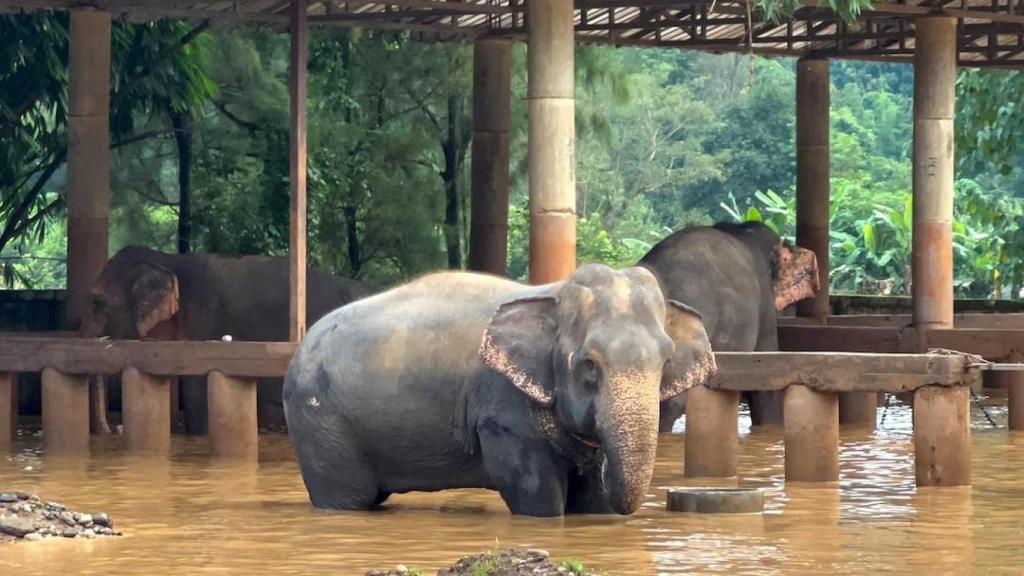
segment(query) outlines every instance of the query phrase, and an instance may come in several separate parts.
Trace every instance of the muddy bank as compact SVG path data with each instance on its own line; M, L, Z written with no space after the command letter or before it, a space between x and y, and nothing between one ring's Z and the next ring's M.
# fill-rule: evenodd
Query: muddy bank
M578 560L572 558L554 563L545 550L518 550L506 549L462 558L452 566L438 570L437 576L513 576L528 575L551 576L559 575L582 576L601 576L596 572L588 571ZM427 572L411 566L399 565L390 570L376 570L367 572L365 576L426 576Z
M38 496L18 491L0 492L0 543L16 541L36 541L54 537L65 538L92 538L122 535L114 530L113 522L106 513L86 513L71 511L61 503L41 500Z

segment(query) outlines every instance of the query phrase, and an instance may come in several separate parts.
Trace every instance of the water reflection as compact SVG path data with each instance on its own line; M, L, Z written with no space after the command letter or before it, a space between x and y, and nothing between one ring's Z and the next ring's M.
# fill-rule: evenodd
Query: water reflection
M560 558L574 556L608 574L877 574L1014 573L1024 556L1018 543L1024 519L1024 486L1018 478L1024 467L1024 434L991 429L983 415L975 409L973 439L974 488L918 490L914 485L910 411L895 401L879 413L879 430L842 432L838 490L783 483L783 437L778 431L750 430L749 418L741 423L739 477L725 484L762 487L766 494L765 514L745 515L670 514L664 511L665 491L672 486L710 483L682 477L683 435L665 435L661 440L654 483L643 508L632 517L582 516L551 519L512 517L495 493L473 490L393 496L386 509L375 513L325 513L311 509L286 437L262 436L259 464L224 463L209 458L205 438L175 437L172 460L129 458L119 438L94 439L89 460L57 459L39 455L40 437L23 430L11 456L0 460L0 487L33 491L83 511L108 511L127 536L116 540L58 540L0 548L0 574L252 574L257 573L352 574L401 562L430 572L459 556L505 545L541 547ZM1005 409L994 405L989 412L1005 426Z

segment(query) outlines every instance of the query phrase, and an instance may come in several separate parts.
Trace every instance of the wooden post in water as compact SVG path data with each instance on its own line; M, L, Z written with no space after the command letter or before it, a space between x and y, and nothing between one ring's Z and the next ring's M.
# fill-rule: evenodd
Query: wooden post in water
M210 448L212 456L258 460L258 430L256 384L255 379L231 377L214 370L208 376L208 403Z
M712 389L702 386L697 386L686 391L686 413L684 459L684 475L691 478L704 477L726 478L736 476L737 472L738 438L738 411L739 395L738 391Z
M574 46L573 0L528 0L528 142L530 210L530 283L541 284L562 280L574 272L576 256L575 179Z
M484 38L474 43L472 174L472 194L468 269L502 276L506 274L509 188L509 137L511 118L511 42L503 39Z
M68 209L66 314L69 328L77 329L90 308L90 289L107 261L110 193L109 80L111 64L111 16L109 12L93 10L72 10L70 16L68 76L68 108L67 205Z
M812 482L834 482L839 480L838 459L838 397L836 393L819 392L802 385L790 385L785 392L784 440L785 444L785 481Z
M290 340L294 342L301 341L306 332L307 212L307 105L307 61L308 57L307 26L307 0L292 0L290 11L291 58L290 63L290 231L289 240L290 296L289 330Z
M927 386L917 389L914 394L913 411L913 423L916 481L917 486L959 486L971 484L971 444L969 404L970 400L970 391L967 385L953 387Z
M1000 381L1005 384L1007 394L1008 412L1008 428L1012 431L1019 431L1024 430L1024 371L1000 372L991 372L992 373L1001 375Z
M65 374L51 368L45 368L42 372L42 419L43 449L47 455L87 455L89 451L89 403L88 380L87 376Z
M170 378L155 376L143 373L134 368L126 368L122 374L122 409L123 427L128 450L132 452L159 455L169 455L171 442Z
M8 451L15 436L17 423L17 397L16 374L9 372L0 372L0 453Z

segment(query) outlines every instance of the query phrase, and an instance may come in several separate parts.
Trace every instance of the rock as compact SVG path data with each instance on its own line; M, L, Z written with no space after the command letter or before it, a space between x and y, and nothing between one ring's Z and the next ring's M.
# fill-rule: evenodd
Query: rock
M24 540L29 541L38 541L43 539L43 535L37 532L33 532L28 534L24 536Z
M397 564L395 571L401 574L407 574L409 570L408 569L404 564L399 564L398 566Z
M113 523L109 517L106 513L99 513L92 516L92 518L94 523L100 526L107 527L112 527Z
M73 527L77 525L74 516L70 512L62 511L59 516L62 521L67 525Z
M16 491L15 496L20 500L27 500L31 497L28 493L20 491Z
M82 532L82 536L87 539L92 539L96 537L96 533L91 529L86 529Z
M542 549L528 549L526 552L527 555L536 556L540 556L546 559L550 557L549 551Z
M4 517L0 519L0 532L16 537L21 538L30 533L36 532L31 522L18 517Z
M11 503L17 501L17 497L13 494L4 492L6 493L0 493L0 503Z
M88 514L79 514L76 520L78 524L83 526L87 526L93 523L93 519L92 515Z
M74 538L79 534L76 530L69 528L70 529L66 529L62 532L62 536L66 538Z
M40 503L41 499L36 495L31 495L29 498L30 501L36 504Z

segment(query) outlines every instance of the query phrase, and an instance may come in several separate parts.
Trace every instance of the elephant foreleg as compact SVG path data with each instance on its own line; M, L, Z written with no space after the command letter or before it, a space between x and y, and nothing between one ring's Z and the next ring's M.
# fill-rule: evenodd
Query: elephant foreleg
M586 472L575 472L569 475L566 510L567 513L591 514L610 514L614 513L609 504L605 495L598 470Z
M556 465L546 444L538 440L519 437L507 429L482 432L480 436L481 449L487 474L510 510L514 514L545 517L563 516L566 509L567 478L565 472Z

